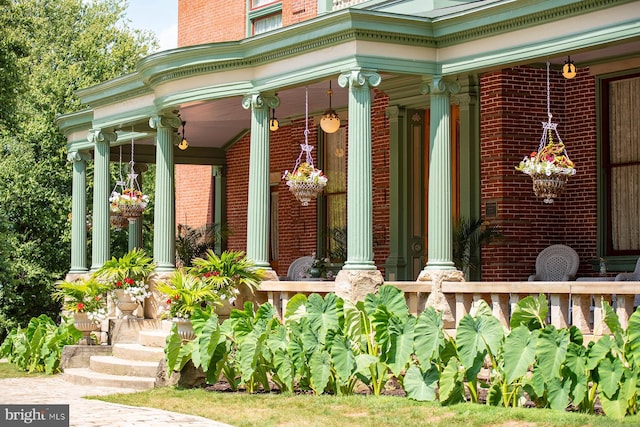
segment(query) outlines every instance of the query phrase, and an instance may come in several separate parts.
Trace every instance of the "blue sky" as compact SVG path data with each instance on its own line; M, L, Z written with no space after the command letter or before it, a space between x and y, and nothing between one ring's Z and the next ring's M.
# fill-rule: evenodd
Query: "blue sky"
M155 33L160 42L160 51L177 47L177 0L129 0L129 6L126 13L127 17L131 22L129 23L133 28L145 30L149 30Z

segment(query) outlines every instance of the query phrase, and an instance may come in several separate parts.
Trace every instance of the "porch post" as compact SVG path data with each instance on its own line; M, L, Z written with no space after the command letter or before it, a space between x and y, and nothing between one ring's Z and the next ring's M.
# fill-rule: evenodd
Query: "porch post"
M177 117L157 116L149 119L149 126L157 130L156 143L156 181L154 215L154 230L153 257L157 266L155 271L166 272L175 270L175 227L174 161L173 142L175 130L182 124Z
M462 272L457 270L452 260L452 199L451 154L450 93L457 93L459 89L458 83L445 80L442 76L433 76L432 80L425 83L422 88L423 93L430 93L430 150L428 212L428 263L418 277L417 281L432 281L432 290L427 299L426 305L433 307L442 314L445 327L452 327L455 323L454 309L456 301L446 297L442 291L442 282L447 281L464 281L464 276Z
M259 94L252 94L244 97L241 105L246 109L251 109L251 131L249 167L247 231L247 258L253 261L257 267L263 268L271 276L276 277L268 260L270 196L269 167L270 163L269 148L269 109L279 107L279 98L275 96L267 96Z
M71 237L71 262L69 274L81 274L87 272L87 239L86 218L87 212L86 189L86 161L90 159L89 153L76 151L68 153L67 160L73 163L72 188L72 210L71 214L72 218Z
M226 221L225 215L226 209L225 203L226 201L226 179L224 175L223 167L219 165L214 165L212 168L212 174L214 178L214 216L213 221L218 230L222 230L223 225ZM219 255L223 250L223 242L221 238L216 240L214 251Z
M116 132L99 129L93 129L89 131L88 140L94 144L94 183L93 206L92 229L92 261L91 270L95 270L102 266L109 258L110 254L109 206L110 184L110 174L109 170L110 156L110 143L117 140Z
M130 251L136 248L143 248L143 237L142 233L143 225L143 217L139 217L133 222L129 222L128 229L128 250ZM135 164L135 169L138 174L138 180L141 190L143 190L143 173L148 170L148 166L145 164Z
M380 75L374 72L357 69L340 74L338 81L339 86L349 88L348 137L347 225L347 259L343 268L336 277L336 293L354 301L363 299L366 294L375 291L383 281L382 275L375 265L373 258L372 178L371 137L371 88L378 86L381 80Z
M425 87L430 95L430 150L428 212L428 260L425 270L455 270L452 254L452 201L451 154L450 93L457 93L459 86L456 82L450 82L439 76L435 76Z

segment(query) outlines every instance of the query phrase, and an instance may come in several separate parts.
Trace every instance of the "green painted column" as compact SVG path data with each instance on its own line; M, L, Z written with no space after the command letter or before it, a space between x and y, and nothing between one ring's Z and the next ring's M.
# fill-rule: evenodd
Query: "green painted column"
M212 175L214 178L214 214L213 221L217 228L217 230L220 230L226 222L226 179L224 175L224 167L219 165L214 165L212 168ZM224 249L224 243L220 237L216 241L214 251L219 255Z
M143 217L141 217L132 222L129 222L128 229L128 250L130 251L136 248L143 248ZM141 190L144 192L143 181L143 173L148 170L148 166L145 164L136 163L134 167L135 171L138 175L137 179Z
M115 132L98 129L89 130L88 141L94 144L94 184L93 205L92 228L92 261L91 270L95 270L102 266L110 257L110 232L109 213L110 177L109 165L110 161L110 144L118 139Z
M245 109L251 109L251 131L249 169L248 207L247 230L247 258L253 261L257 267L272 271L268 258L270 197L269 168L270 161L269 150L269 112L271 108L278 108L280 99L275 96L265 96L258 94L244 96L242 104Z
M390 170L395 172L390 174L389 192L390 214L389 245L389 255L385 263L385 271L386 279L391 281L398 280L404 280L406 261L403 256L403 252L405 238L402 228L402 194L403 190L402 175L396 172L403 169L403 146L401 120L400 121L401 111L397 105L388 106L386 113L389 121L390 153L389 156L389 164Z
M371 133L371 88L379 85L381 78L376 72L360 70L353 70L340 75L338 81L340 87L349 87L348 120L348 155L347 210L347 259L342 269L349 270L376 270L373 258L372 177L372 165L371 152L372 148Z
M434 76L432 80L423 86L423 91L430 93L430 152L428 210L428 259L425 270L456 270L452 259L452 192L450 99L450 93L457 93L460 85L456 82L450 82L439 76Z
M176 117L156 116L149 119L149 126L157 130L156 141L156 180L154 214L154 229L153 258L157 266L155 271L164 272L175 270L175 231L176 227L175 214L174 163L174 150L173 143L175 131L181 124L180 120Z
M80 274L88 271L87 264L87 240L86 217L87 213L86 186L86 162L91 159L89 152L69 152L67 158L73 164L72 187L72 209L71 213L72 217L71 236L71 263L69 273L76 273Z

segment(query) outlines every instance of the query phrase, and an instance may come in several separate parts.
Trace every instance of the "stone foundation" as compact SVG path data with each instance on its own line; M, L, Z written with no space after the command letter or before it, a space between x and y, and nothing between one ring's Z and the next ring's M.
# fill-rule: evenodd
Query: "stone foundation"
M372 293L376 293L378 289L383 283L384 279L380 271L376 270L340 270L335 279L335 293L342 298L350 300L355 302L364 300L367 294Z

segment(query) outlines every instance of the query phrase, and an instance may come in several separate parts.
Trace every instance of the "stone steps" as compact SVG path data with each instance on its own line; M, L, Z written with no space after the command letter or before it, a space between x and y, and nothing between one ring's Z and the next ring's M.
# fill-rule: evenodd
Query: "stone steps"
M113 331L111 351L105 352L105 346L79 346L86 348L88 352L94 351L92 355L74 363L69 363L63 367L63 379L76 384L117 387L140 390L155 388L157 377L162 370L161 364L164 359L164 350L166 338L170 331L170 323L165 322L142 320L138 322L127 319L119 322L115 319Z
M94 371L88 368L68 368L64 370L63 377L65 380L75 384L112 387L140 390L147 390L155 387L155 377L139 377L128 375L114 375L106 374Z

